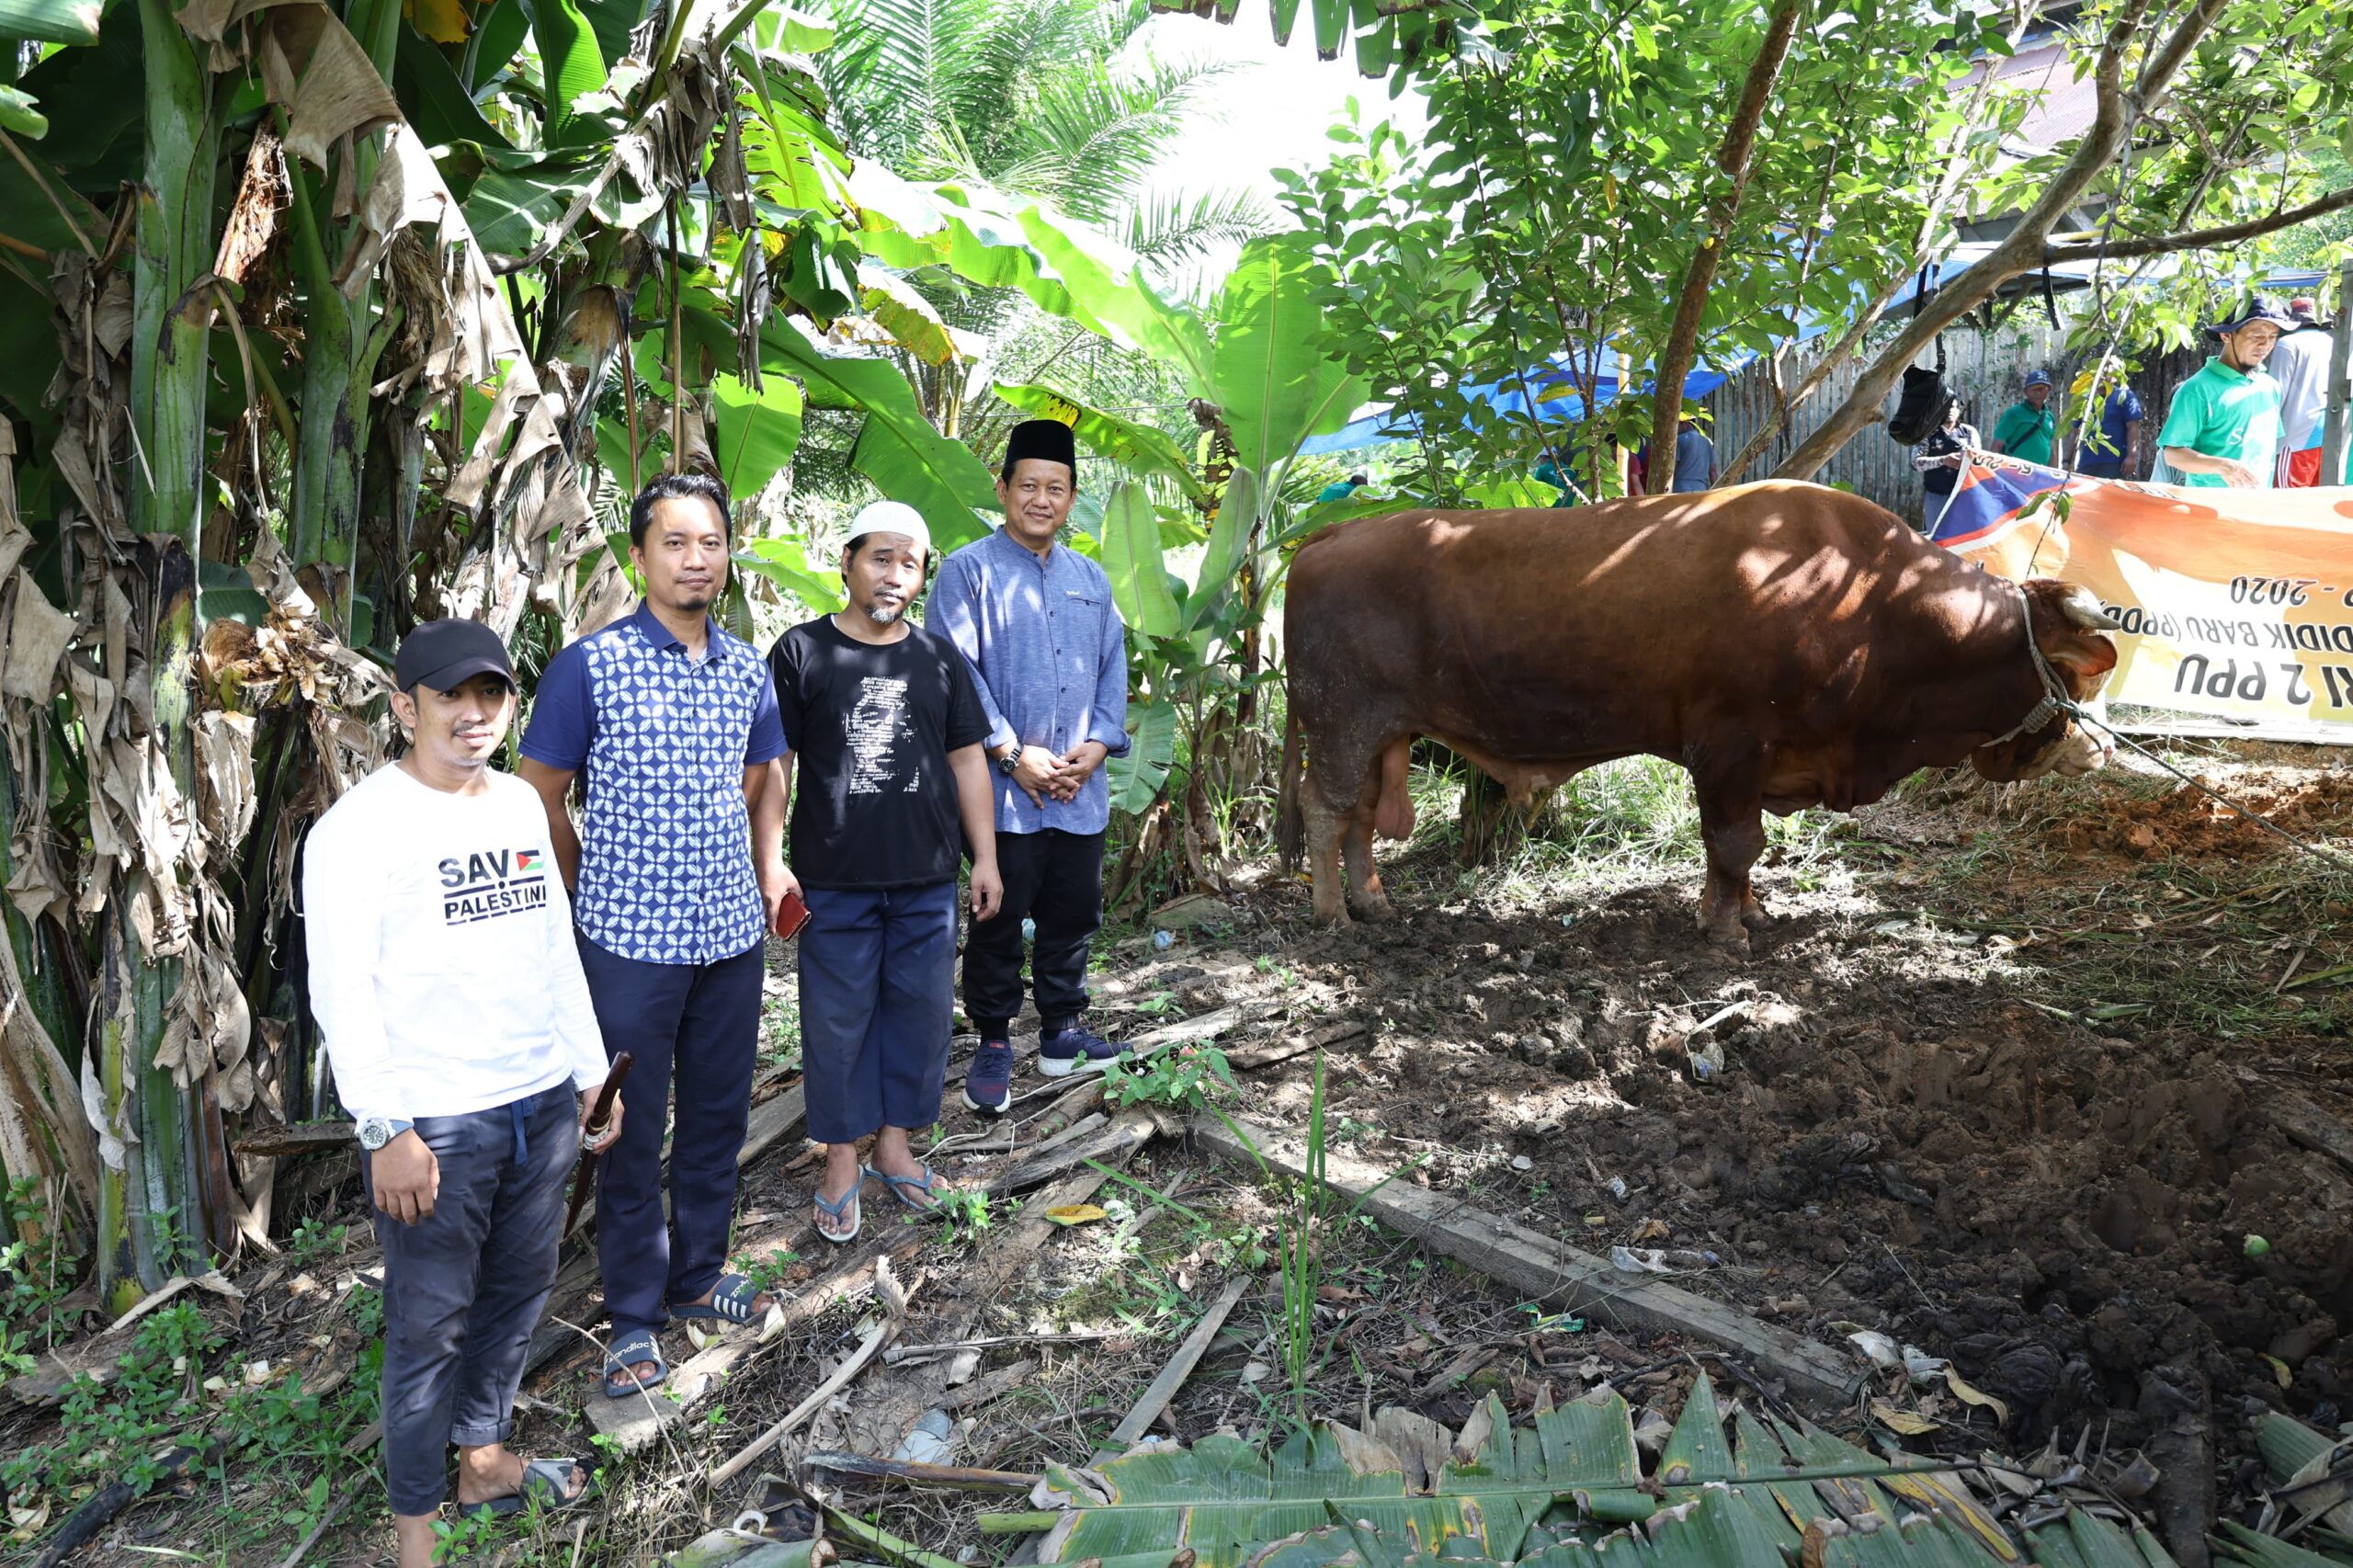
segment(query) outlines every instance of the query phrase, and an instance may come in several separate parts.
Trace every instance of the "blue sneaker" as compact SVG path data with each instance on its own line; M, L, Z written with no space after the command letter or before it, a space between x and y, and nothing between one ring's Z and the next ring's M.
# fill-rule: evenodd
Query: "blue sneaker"
M1081 1024L1075 1021L1051 1036L1041 1036L1037 1068L1044 1076L1056 1077L1081 1071L1100 1071L1127 1048L1093 1034Z
M997 1117L1005 1115L1009 1106L1013 1055L1009 1043L1002 1040L983 1040L979 1046L968 1068L962 1092L963 1103L970 1108L985 1116Z

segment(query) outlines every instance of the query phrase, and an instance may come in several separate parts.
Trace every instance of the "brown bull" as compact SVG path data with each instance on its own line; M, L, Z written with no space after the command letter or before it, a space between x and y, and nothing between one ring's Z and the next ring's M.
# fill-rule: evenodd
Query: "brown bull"
M1438 738L1501 782L1521 804L1587 767L1629 755L1650 754L1680 764L1693 776L1708 861L1700 922L1713 938L1736 942L1761 915L1748 875L1765 843L1760 812L1867 805L1915 768L1968 761L1986 778L2003 782L2099 767L2103 749L2053 709L2028 644L2028 614L2041 658L2076 700L2093 696L2116 661L2111 619L2087 592L2050 578L2012 585L1924 540L1886 510L1854 495L1805 483L1767 482L1697 494L1644 496L1574 509L1403 513L1333 526L1299 551L1287 590L1290 718L1282 777L1285 852L1295 858L1302 816L1319 923L1343 919L1343 858L1349 906L1365 918L1391 913L1372 857L1372 837L1411 834L1406 760L1415 735Z

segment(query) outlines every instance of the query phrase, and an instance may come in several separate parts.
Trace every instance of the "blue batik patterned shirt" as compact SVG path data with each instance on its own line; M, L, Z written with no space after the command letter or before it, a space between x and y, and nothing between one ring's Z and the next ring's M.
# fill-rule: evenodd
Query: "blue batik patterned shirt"
M926 625L947 635L972 664L992 733L987 744L993 753L1015 740L1063 755L1084 741L1098 741L1113 757L1128 753L1125 630L1100 565L1058 543L1043 560L1000 529L946 556L927 601ZM997 832L1025 834L1052 829L1081 835L1105 832L1110 812L1105 770L1097 767L1073 801L1034 804L1014 780L995 774Z
M578 927L598 946L622 958L656 963L703 964L738 956L764 939L765 913L755 874L743 780L745 767L775 760L787 749L768 665L753 647L710 622L704 655L697 659L642 604L634 614L560 651L541 674L521 755L561 771L583 771L582 856L574 912Z

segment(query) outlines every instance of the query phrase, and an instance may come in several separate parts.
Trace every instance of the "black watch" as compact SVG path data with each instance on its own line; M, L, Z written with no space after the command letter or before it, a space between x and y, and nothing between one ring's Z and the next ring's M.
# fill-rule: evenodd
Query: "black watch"
M1012 748L994 760L994 765L1005 777L1011 778L1016 776L1024 747L1017 742Z

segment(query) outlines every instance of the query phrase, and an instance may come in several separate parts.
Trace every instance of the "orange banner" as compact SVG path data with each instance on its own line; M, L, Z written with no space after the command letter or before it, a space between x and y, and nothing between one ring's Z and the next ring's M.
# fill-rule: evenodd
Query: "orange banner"
M2239 490L2134 484L2075 478L2029 465L1998 462L1972 467L1958 490L1939 541L2006 577L2059 576L2091 589L2128 630L2116 637L2120 663L2105 688L2109 700L2293 724L2353 723L2353 488Z

